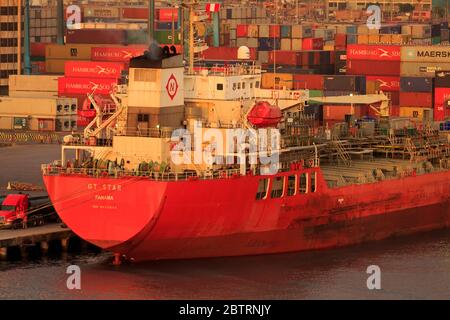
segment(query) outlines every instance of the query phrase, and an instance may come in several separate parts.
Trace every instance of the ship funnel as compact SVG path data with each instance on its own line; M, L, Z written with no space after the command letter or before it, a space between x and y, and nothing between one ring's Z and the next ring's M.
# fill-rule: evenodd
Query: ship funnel
M149 48L144 54L147 59L155 61L158 61L162 59L164 54L163 49L155 42L154 42L150 44Z
M250 60L250 49L246 46L242 46L240 47L239 47L237 55L238 60Z

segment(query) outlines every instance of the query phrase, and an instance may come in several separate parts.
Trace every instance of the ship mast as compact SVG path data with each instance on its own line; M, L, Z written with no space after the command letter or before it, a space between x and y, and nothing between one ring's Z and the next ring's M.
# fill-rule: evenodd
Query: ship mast
M190 2L181 4L182 7L188 9L188 26L189 30L188 45L188 74L192 74L194 71L195 54L203 51L209 48L204 41L204 39L200 39L196 41L196 25L209 18L205 13L205 10L199 10L195 7L200 4L198 0L193 0ZM183 37L186 33L186 30L183 30Z

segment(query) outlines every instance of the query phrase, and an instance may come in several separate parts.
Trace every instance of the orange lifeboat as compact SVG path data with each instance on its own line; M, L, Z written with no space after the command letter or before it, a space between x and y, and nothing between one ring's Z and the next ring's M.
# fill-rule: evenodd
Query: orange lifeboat
M254 126L258 128L276 127L280 122L282 118L282 113L279 107L272 105L265 101L260 101L262 102L257 102L250 112L247 117L248 121Z

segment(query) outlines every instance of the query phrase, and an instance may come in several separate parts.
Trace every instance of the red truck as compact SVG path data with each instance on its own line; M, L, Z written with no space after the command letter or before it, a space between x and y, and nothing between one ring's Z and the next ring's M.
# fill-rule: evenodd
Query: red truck
M39 197L31 198L26 194L10 194L5 197L0 206L0 228L11 228L15 229L20 228L25 228L31 226L43 225L48 217L52 216L50 206L41 202L48 197ZM31 201L35 202L31 206Z

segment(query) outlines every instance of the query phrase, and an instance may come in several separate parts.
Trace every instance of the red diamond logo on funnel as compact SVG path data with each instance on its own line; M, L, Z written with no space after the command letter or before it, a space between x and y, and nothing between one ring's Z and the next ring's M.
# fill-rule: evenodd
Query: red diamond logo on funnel
M176 79L174 75L172 74L168 80L166 87L167 92L172 101L173 100L177 93L178 89L178 84Z

